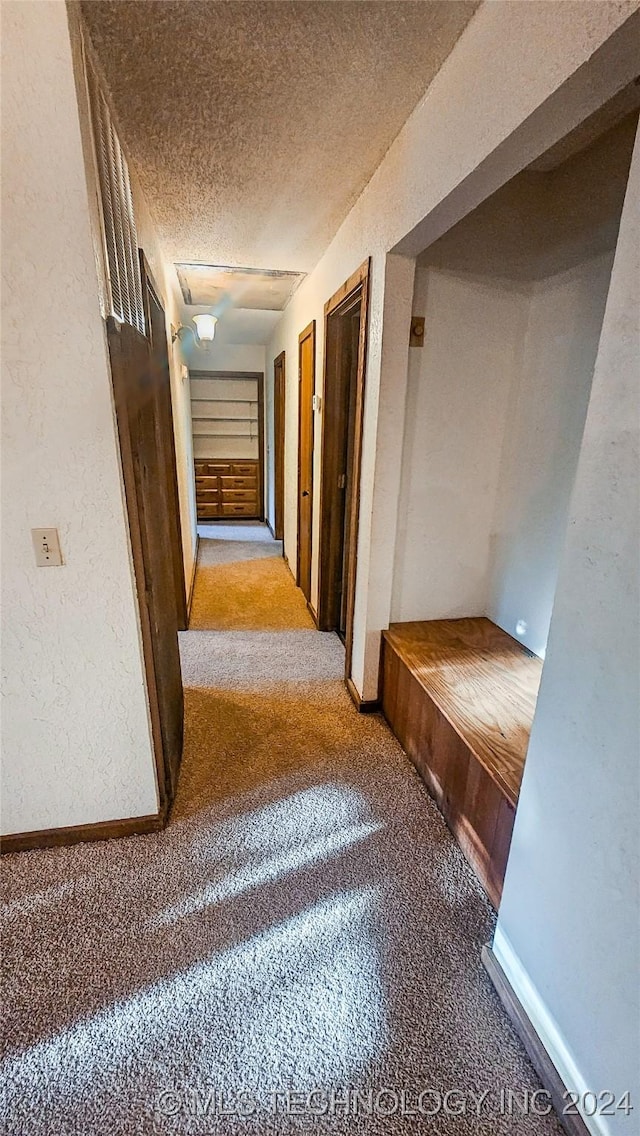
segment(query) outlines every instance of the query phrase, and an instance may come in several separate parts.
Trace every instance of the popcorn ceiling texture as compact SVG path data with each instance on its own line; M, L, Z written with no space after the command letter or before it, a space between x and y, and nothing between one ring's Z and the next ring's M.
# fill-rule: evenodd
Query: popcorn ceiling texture
M110 88L125 140L158 227L163 247L170 259L309 271L316 263L413 108L421 98L477 7L476 2L253 2L89 0L81 6Z
M481 966L480 948L491 936L494 917L477 881L423 785L381 717L358 715L343 685L344 650L335 635L301 629L293 580L281 597L281 630L188 631L181 638L186 700L186 750L175 812L164 834L4 857L0 868L7 885L3 961L5 968L5 1136L258 1136L299 1132L400 1136L421 1131L446 1136L513 1136L560 1136L556 1117L501 1115L499 1090L533 1091L540 1086ZM316 1086L342 1094L346 1087L406 1089L410 1105L422 1088L491 1094L482 1116L457 1114L459 1095L435 1117L323 1115L272 1115L268 1093L287 1089L308 1092ZM205 563L244 558L246 573L270 563L260 542L205 541ZM256 1097L256 1112L246 1118L198 1109L214 1088L229 1109L241 1088Z

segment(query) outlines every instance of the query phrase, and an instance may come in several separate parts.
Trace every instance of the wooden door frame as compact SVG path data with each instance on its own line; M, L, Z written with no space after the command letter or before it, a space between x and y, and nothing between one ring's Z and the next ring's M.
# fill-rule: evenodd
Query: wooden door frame
M176 610L179 630L186 630L188 626L188 603L186 581L184 569L184 554L177 469L177 458L175 442L175 431L171 377L171 354L166 331L167 327L165 308L161 293L157 286L143 249L139 247L138 252L140 267L143 308L147 338L152 346L151 317L149 299L150 294L162 312L165 322L165 335L169 376L170 428L168 441L169 459L172 469L170 478L176 521L176 547L172 549L172 559L174 563L174 574L176 601Z
M360 487L367 351L370 285L370 259L366 259L324 305L325 336L323 372L323 402L319 507L320 520L319 529L320 552L318 568L318 625L321 630L335 630L329 611L332 603L331 584L334 577L334 565L329 562L329 533L340 471L337 464L338 454L332 446L326 424L332 419L332 408L339 393L337 385L329 381L330 362L327 351L329 336L329 319L342 307L346 308L360 298L361 307L356 382L356 399L353 446L353 476L348 491L350 495L350 519L348 540L351 553L345 585L347 618L345 644L345 679L351 682L351 669L359 520Z
M264 381L264 372L217 370L202 370L189 368L190 379L239 380L251 380L257 382L258 402L258 484L259 520L264 523L265 517L265 456L264 452L265 448ZM234 459L240 462L244 459ZM225 461L230 459L219 459Z
M301 491L301 422L302 413L301 386L301 369L302 345L310 337L312 341L311 353L312 365L312 389L315 394L316 368L316 322L314 318L303 330L298 337L298 464L297 491L297 538L296 561L296 585L300 586L301 573L300 568L300 513ZM311 454L312 482L310 492L310 547L309 556L311 564L313 549L313 465L315 422L312 408L312 445Z
M285 471L284 466L285 450L286 382L286 353L284 349L274 360L274 529L273 534L276 540L284 540L284 499ZM276 406L276 392L277 388L276 373L278 368L281 373L281 379L277 381L281 386L281 393Z

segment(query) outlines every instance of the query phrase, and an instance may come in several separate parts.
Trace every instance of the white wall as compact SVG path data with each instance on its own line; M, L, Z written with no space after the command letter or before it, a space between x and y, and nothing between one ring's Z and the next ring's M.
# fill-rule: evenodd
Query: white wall
M314 317L317 321L317 374L321 388L324 303L367 256L372 260L369 342L365 407L352 677L359 692L369 700L377 695L380 629L389 624L400 474L398 458L403 438L409 323L412 303L413 265L403 258L414 255L586 117L636 75L637 0L623 4L543 3L511 4L500 1L480 6L419 106L415 110L317 266L295 293L268 345L267 368L283 348L287 354L287 436L285 448L285 552L294 558L296 541L297 335ZM312 602L316 604L318 540L315 533ZM316 415L316 461L319 449L320 423ZM387 255L396 248L403 256Z
M527 628L518 635L531 650L544 656L569 502L578 457L637 122L637 112L546 172L522 172L421 255L414 285L413 313L426 317L424 345L410 350L391 615L393 621L486 614L513 636L521 620Z
M426 316L424 347L410 348L409 369L391 615L393 621L484 615L492 551L492 527L509 393L519 362L527 314L528 293L524 285L423 267L415 273L414 313Z
M191 426L189 382L182 378L181 370L184 359L181 341L171 341L171 325L177 327L180 322L181 295L175 267L165 256L132 162L128 160L138 244L143 249L165 310L176 459L181 531L186 585L188 590L192 582L196 548L196 515ZM88 189L90 218L96 261L99 267L99 290L103 315L108 313L107 284L107 269L104 259L101 225L100 194L93 150L91 119L84 71L83 46L101 80L120 139L126 154L126 138L118 124L117 117L97 58L87 34L83 30L80 5L74 0L69 0L67 7L75 74L77 99Z
M414 312L426 316L424 347L410 349L410 354L391 615L392 621L486 615L513 636L521 619L528 627L519 637L532 651L544 657L569 503L579 452L614 253L606 253L542 280L504 279L423 266L415 274ZM474 229L467 225L464 235L471 242Z
M216 338L211 344L196 346L192 335L185 335L183 341L183 352L189 368L198 371L244 371L263 372L265 365L265 349L264 345L219 343Z
M544 658L556 586L558 566L566 530L570 495L577 465L613 258L608 252L557 275L532 282L526 327L505 425L502 461L497 486L496 510L492 523L492 550L485 613L512 636L520 619L528 626L519 638L534 652Z
M631 1114L586 1121L591 1132L601 1134L636 1134L640 1093L639 1002L640 923L638 826L640 751L638 704L640 461L640 139L639 135L621 224L560 571L546 659L521 792L494 947L494 951L560 1071L575 1089L631 1091L635 1110Z
M123 497L105 336L101 315L65 4L8 3L2 4L3 142L2 213L3 260L2 321L2 474L3 705L2 726L2 829L7 833L102 821L157 812L157 797L134 584ZM61 568L35 568L30 527L57 526L65 564Z

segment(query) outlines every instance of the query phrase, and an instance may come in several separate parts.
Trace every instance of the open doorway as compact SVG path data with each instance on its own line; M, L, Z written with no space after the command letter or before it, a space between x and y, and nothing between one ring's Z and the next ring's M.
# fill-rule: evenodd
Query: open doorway
M367 260L325 304L325 358L320 507L320 544L318 606L318 625L321 630L337 632L345 646L345 676L350 680L356 567L366 350L369 277L369 264Z

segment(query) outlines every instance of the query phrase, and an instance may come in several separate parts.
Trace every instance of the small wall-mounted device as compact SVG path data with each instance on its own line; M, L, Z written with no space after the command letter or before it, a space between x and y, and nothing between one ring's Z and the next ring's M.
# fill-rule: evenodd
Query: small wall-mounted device
M314 394L312 400L312 407L315 412L320 412L321 408L321 396L317 394Z
M63 564L57 529L53 528L38 528L31 530L32 539L35 555L36 566L60 566Z
M189 376L189 370L187 364L182 364L180 370L181 379L184 383L188 380Z
M420 316L412 316L410 332L410 346L423 346L424 342L425 326L425 318Z

